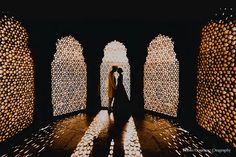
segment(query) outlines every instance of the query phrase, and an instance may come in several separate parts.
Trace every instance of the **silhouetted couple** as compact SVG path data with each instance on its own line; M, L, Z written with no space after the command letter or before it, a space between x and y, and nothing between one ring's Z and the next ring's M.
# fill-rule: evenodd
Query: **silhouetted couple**
M122 68L118 68L118 66L112 66L112 70L109 72L108 83L108 92L109 102L108 111L110 114L111 110L113 110L114 118L117 120L125 120L129 114L129 108L130 104L129 99L123 84L123 76L122 72L123 72ZM119 75L117 80L117 86L116 83L116 79L114 75L114 73L117 71ZM113 105L113 107L111 107L112 103L113 99L114 100Z
M113 156L116 157L124 156L124 152L122 140L123 140L123 136L122 135L124 131L125 125L128 120L130 116L130 102L127 94L123 84L123 76L122 72L123 72L122 68L118 68L118 66L112 66L112 70L109 72L108 83L108 89L109 103L108 110L109 114L113 109L114 123L111 123L111 127L109 129L109 136L110 142L113 138L114 142L114 147ZM116 83L116 79L114 73L118 72L119 75L117 81L117 86ZM112 105L112 101L113 103L113 107L111 107Z

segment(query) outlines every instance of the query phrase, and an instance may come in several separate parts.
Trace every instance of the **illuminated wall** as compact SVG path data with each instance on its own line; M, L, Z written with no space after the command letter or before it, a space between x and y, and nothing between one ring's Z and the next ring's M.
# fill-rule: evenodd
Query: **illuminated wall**
M130 99L130 67L127 56L126 55L127 50L123 44L117 41L112 41L105 46L104 51L104 56L102 60L102 63L100 67L100 81L101 103L103 107L107 107L108 105L108 75L111 70L113 65L117 65L117 66L122 68L123 70L123 83L127 93L127 94ZM117 73L115 73L117 79Z
M52 78L52 97L53 111L53 115L56 116L76 111L81 110L86 108L87 90L87 75L86 66L82 52L83 50L79 42L71 36L67 36L59 40L56 44L56 52L54 55L54 59L52 63L52 72L51 70Z
M177 116L177 111L179 92L179 64L176 58L176 55L174 51L174 44L168 36L159 35L150 42L148 49L148 53L144 67L144 107L145 109L161 113L172 116Z
M225 141L236 147L236 63L235 59L236 47L236 21L226 17L218 20L213 20L208 23L202 30L201 37L200 50L198 58L198 68L197 85L196 108L196 117L198 124L207 130L215 134L221 138ZM220 14L225 16L225 13Z
M13 136L27 127L31 124L33 119L34 103L34 82L33 61L31 57L31 53L28 47L28 36L26 30L21 26L20 22L16 21L13 17L9 18L9 17L0 15L0 142L4 141L9 138Z

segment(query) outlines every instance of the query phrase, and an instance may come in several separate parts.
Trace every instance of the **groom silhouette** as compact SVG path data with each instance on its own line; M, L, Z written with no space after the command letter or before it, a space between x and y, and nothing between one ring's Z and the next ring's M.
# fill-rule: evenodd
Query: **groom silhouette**
M108 79L108 96L109 100L108 104L109 102L108 107L108 111L110 114L111 110L111 105L115 95L116 85L116 79L114 75L114 72L116 72L118 68L117 66L112 66L112 70L109 72Z

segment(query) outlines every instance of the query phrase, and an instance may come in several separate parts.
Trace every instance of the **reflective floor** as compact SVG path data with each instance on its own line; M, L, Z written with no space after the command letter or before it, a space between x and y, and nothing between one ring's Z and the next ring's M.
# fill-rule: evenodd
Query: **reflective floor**
M8 150L3 150L3 154L0 154L2 156L53 156L57 157L62 156L70 156L75 157L79 156L86 157L92 156L93 157L116 157L120 156L131 157L156 157L160 156L164 157L187 156L200 156L204 157L217 156L222 156L209 149L210 147L204 142L200 140L197 136L192 134L183 128L176 122L162 118L153 115L147 114L141 119L130 116L122 125L116 125L113 114L108 114L107 110L101 110L98 114L93 117L87 115L83 113L56 121L53 123L39 130L35 133L31 135L23 141Z

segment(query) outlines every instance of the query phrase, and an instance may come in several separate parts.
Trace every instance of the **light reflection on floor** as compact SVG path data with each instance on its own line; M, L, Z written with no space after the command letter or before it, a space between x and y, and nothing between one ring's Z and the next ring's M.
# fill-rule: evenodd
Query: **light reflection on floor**
M142 123L137 123L136 125L138 133L140 139L141 147L143 151L143 155L146 156L152 156L153 154L160 155L171 156L169 157L176 156L204 156L208 157L214 155L208 149L204 149L204 142L199 140L197 137L191 134L186 130L181 127L178 123L155 116L150 115L146 115ZM199 152L202 150L207 150L203 152ZM192 151L191 153L187 151Z
M219 155L209 151L201 152L205 148L210 148L196 136L192 134L187 130L183 128L176 122L148 114L142 119L131 117L122 131L122 139L115 137L109 138L109 128L111 128L114 121L114 118L112 114L108 115L107 111L102 110L93 118L83 113L71 117L56 121L39 130L26 138L14 146L10 149L3 152L5 154L0 154L1 157L14 156L18 157L27 156L58 156L56 157L65 156L94 156L91 151L96 154L97 150L104 151L106 155L103 155L111 157L116 156L123 148L125 157L132 156L142 156L146 157L159 156L171 157L180 156L205 156L207 157ZM118 147L122 149L117 149L117 142L118 143ZM94 147L99 148L94 150Z
M78 157L82 156L85 157L89 157L93 148L93 143L95 138L96 139L101 131L102 130L105 128L107 128L109 125L109 116L107 112L108 111L102 110L96 116L90 125L88 129L85 133L81 140L78 144L74 152L71 156L72 157Z
M124 156L127 157L141 157L143 156L141 152L141 147L139 141L139 140L135 126L135 125L132 115L129 119L127 126L125 129L124 140L124 151L125 149Z
M76 145L75 142L78 143L84 133L88 127L89 123L87 116L83 113L78 114L78 115L67 118L60 120L58 120L40 129L35 133L34 133L23 141L18 145L14 146L9 150L6 150L6 153L1 155L0 153L0 156L4 157L11 156L20 157L25 156L23 157L34 156L51 156L51 154L53 154L57 156L67 156L68 153L64 150L73 152L72 151ZM70 137L75 137L75 141L73 140L69 140L72 138Z
M113 157L114 149L114 139L112 139L110 145L108 157Z

